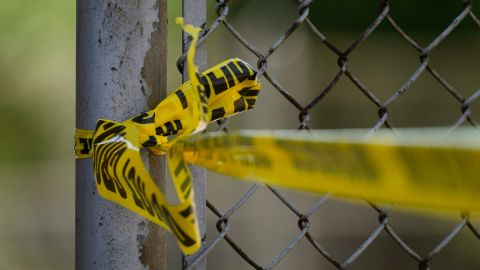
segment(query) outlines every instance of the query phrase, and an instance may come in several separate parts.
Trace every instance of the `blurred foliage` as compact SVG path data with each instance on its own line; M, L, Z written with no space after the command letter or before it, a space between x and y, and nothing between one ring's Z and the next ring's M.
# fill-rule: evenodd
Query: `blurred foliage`
M345 1L327 0L325 1L314 1L309 5L310 9L309 16L310 20L320 29L324 31L361 31L365 29L379 13L381 9L381 0ZM448 1L424 0L420 1L414 0L397 0L393 1L389 1L390 7L389 13L405 31L427 31L438 32L443 30L463 9L464 1L460 0ZM249 0L245 1L232 1L228 4L231 10L235 10L254 2L259 10L263 10L267 13L275 9L281 12L281 7L285 3L279 3L279 5L272 5L272 1L264 1ZM470 31L475 29L474 23L461 24L461 26L457 29ZM480 10L480 5L473 5L473 12L477 14ZM232 12L228 17L234 17L236 13ZM293 6L296 1L292 0L286 2L291 2Z
M62 155L62 148L68 134L72 134L74 106L72 106L74 94L75 28L75 1L49 0L35 1L18 0L14 1L1 1L0 8L0 113L5 116L0 123L1 134L0 139L0 163L7 163L31 162L47 158L53 158Z
M463 9L463 1L459 0L451 1L446 1L424 0L420 1L414 0L390 1L390 9L389 13L405 31L426 31L441 32ZM356 31L365 29L379 13L381 9L379 1L370 0L366 1L338 1L330 0L328 1L315 1L311 4L310 17L314 23L322 29L340 31ZM474 24L462 24L457 30L474 30ZM480 6L474 6L474 10L478 11Z

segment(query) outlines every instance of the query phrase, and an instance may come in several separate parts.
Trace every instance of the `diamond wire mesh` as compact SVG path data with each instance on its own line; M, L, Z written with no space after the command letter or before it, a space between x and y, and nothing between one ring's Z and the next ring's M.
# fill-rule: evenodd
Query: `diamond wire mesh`
M379 14L354 42L345 50L341 50L324 35L312 22L309 18L309 6L314 0L297 0L298 8L298 17L265 53L258 49L245 38L241 34L228 20L229 10L228 0L217 0L216 11L217 16L213 23L203 31L198 44L205 42L212 32L222 26L241 44L257 58L257 66L258 76L269 82L282 96L298 110L298 124L297 129L311 129L309 112L330 93L341 77L346 76L366 98L378 109L378 120L366 136L370 135L384 126L400 136L389 118L389 109L405 92L409 91L412 85L424 73L429 73L458 104L461 113L457 120L451 124L450 132L462 125L467 124L479 128L471 113L471 105L474 100L480 99L480 88L467 98L457 89L448 82L430 63L430 53L465 20L471 20L480 31L480 19L472 12L472 1L463 1L463 5L458 14L448 26L426 46L422 47L419 43L406 33L390 14L390 1L379 1ZM277 189L270 186L266 186L288 209L298 217L298 232L293 236L288 244L266 264L262 266L252 258L247 250L243 250L235 240L228 234L230 227L230 219L242 205L246 203L262 184L253 184L235 203L222 212L207 200L207 208L217 217L216 226L218 233L209 243L204 243L200 252L183 260L183 269L191 269L195 267L196 263L209 254L218 245L220 241L225 240L234 251L254 269L272 269L298 244L301 239L307 239L313 249L334 267L338 269L346 269L353 264L378 237L383 231L412 259L418 264L418 269L430 269L429 262L433 259L462 231L467 230L478 240L480 240L480 230L471 223L469 211L462 212L459 220L451 231L443 237L439 243L431 248L426 256L422 256L404 241L389 223L389 214L392 207L381 207L372 202L367 202L378 214L378 225L355 250L345 260L340 260L329 254L325 247L310 234L310 222L309 217L317 211L329 198L329 194L321 197L307 211L301 211ZM317 40L337 56L338 70L331 80L306 105L302 105L298 100L271 75L267 67L268 60L302 24L312 32ZM397 91L383 101L377 97L371 89L367 88L357 76L348 68L349 57L377 28L381 23L388 23L412 48L418 52L420 63L416 69ZM218 121L219 127L216 129L228 132L228 120ZM182 72L186 55L182 55L177 62L178 69Z

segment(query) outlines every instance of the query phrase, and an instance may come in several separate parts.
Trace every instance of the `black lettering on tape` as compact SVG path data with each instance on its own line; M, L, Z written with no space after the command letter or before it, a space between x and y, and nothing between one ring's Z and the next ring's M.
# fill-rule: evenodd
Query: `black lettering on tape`
M246 87L239 91L239 94L244 97L255 97L259 95L260 90L256 89L250 89L254 87Z
M115 124L111 122L109 122L103 125L103 129L106 130L113 126Z
M155 113L153 113L149 118L149 114L146 112L141 113L143 114L138 115L133 118L132 117L132 121L140 124L149 124L154 123L155 115Z
M224 77L217 78L214 72L210 72L205 75L211 80L213 88L216 95L217 95L227 90L228 88L227 83Z
M185 169L186 165L183 159L181 159L174 172L175 176L180 176L178 175L182 172L181 171Z
M145 209L150 215L154 217L155 215L153 208L149 203L145 190L145 184L138 175L135 175L135 170L133 170L132 178L129 179L134 180L134 187L141 200L145 207ZM131 168L134 169L134 167Z
M120 142L116 142L114 143L106 144L95 147L94 165L94 169L96 176L97 183L100 184L103 182L107 189L115 193L115 183L111 178L108 173L108 168L110 159L115 151L119 151L123 152L127 149Z
M97 121L96 125L95 130L99 130L99 129L105 122L105 121L101 119Z
M143 202L142 202L137 194L136 190L132 186L135 180L135 167L130 167L129 169L130 159L128 159L124 165L122 169L122 173L123 177L126 181L127 185L128 186L132 193L132 197L136 205L141 208L144 209L144 207ZM128 174L127 172L128 169Z
M188 103L185 95L182 90L179 90L175 92L175 93L179 99L182 105L182 108L185 109L188 107Z
M212 110L211 121L212 121L222 118L225 114L225 109L222 107L218 108Z
M159 126L155 128L156 135L164 135L165 131L163 130L162 126Z
M243 98L240 98L234 101L234 113L240 112L245 110L246 109L245 104L245 100L244 102Z
M253 146L255 145L254 141L251 137L243 136L237 136L239 137L235 137L236 143L237 144L243 146Z
M175 220L166 207L162 206L161 207L164 212L165 216L165 220L166 222L169 226L171 230L177 238L184 246L188 247L194 245L195 243L194 239L191 238L181 227Z
M181 227L175 220L170 213L167 208L159 204L155 194L151 194L151 200L153 208L158 217L167 224L171 231L176 237L179 242L185 247L189 247L195 244L195 242Z
M192 190L192 188L190 188L186 190L184 194L184 198L187 199L189 197L190 193Z
M164 221L165 216L161 209L159 204L157 200L156 194L154 193L152 193L150 199L151 204L154 211L159 220L161 220L163 223Z
M192 206L190 205L188 205L188 207L180 212L181 215L185 218L186 218L192 214L193 212Z
M202 92L200 92L200 95L199 95L201 103L207 105L208 101L207 102L207 97L205 95L204 96Z
M92 143L97 144L98 142L102 142L105 141L107 137L111 137L112 135L116 135L118 134L125 129L125 126L119 125L111 129L107 129L109 128L114 124L112 123L105 123L107 124L103 125L103 132L94 138L94 142ZM100 128L97 128L97 133L99 129Z
M181 186L180 184L180 188L182 192L185 199L187 199L189 194L190 194L192 180L190 176L187 172L188 172L188 168L186 165L185 161L182 159L180 159L180 160L174 171L174 174L177 179L183 170L184 171L186 175L186 178L183 180Z
M221 70L224 74L224 75L227 80L228 86L229 88L234 86L235 84L235 82L231 72L230 71L227 67L228 66L223 66L222 65Z
M247 109L251 109L255 107L256 99L245 99L247 103L248 107L247 105Z
M81 154L88 154L90 153L93 139L91 138L79 138L79 143L83 145L83 147L80 151Z
M155 136L151 135L150 135L146 141L142 143L142 146L145 147L149 147L156 146L158 143Z
M176 128L177 131L181 131L179 130L183 129L183 126L180 120L176 119L174 121Z
M369 149L365 147L366 146L359 144L355 144L357 145L352 145L349 149L351 152L350 156L355 159L356 163L360 165L358 172L359 173L363 172L363 175L368 178L373 179L378 179L379 177L374 161L369 157L368 153Z
M164 125L166 129L166 134L165 132L164 136L170 136L168 135L176 134L175 129L172 123L170 122L166 122Z
M94 168L97 184L101 185L103 183L108 190L115 193L118 189L118 192L122 198L126 198L127 196L125 189L118 179L120 179L115 175L112 177L109 173L109 168L117 168L120 159L127 149L126 141L120 139L123 139L126 133L122 132L126 127L121 125L114 126L114 123L107 123L101 127L105 128L113 127L110 129L104 130L104 132L97 136L94 140ZM108 138L117 138L110 143L98 144L104 141Z
M184 193L187 188L190 184L192 182L189 175L187 175L185 179L183 181L180 187L183 193Z
M199 80L202 85L204 86L205 92L206 97L209 98L211 94L210 84L207 77L204 75L202 75Z
M242 62L244 61L234 61L236 62L232 62L228 63L228 66L232 71L236 77L239 83L244 81L245 80L250 78L250 69ZM238 65L240 68L240 69L236 66Z

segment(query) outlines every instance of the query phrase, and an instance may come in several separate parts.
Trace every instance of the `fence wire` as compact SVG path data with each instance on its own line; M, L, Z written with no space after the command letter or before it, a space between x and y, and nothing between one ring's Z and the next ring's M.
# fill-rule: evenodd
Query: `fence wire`
M224 26L234 38L256 57L258 76L269 82L282 96L298 110L298 122L297 129L311 129L310 118L310 111L322 101L335 87L342 76L347 77L378 111L378 120L367 135L371 135L381 128L387 128L398 134L389 116L389 107L399 100L403 94L410 90L412 85L423 74L428 73L458 103L459 117L451 126L449 132L465 124L479 128L471 112L472 101L480 99L480 88L470 96L465 96L434 68L430 63L430 53L464 21L471 20L480 31L480 20L472 11L472 1L463 1L458 14L450 24L424 48L408 34L401 27L390 14L390 1L379 1L379 14L354 42L350 44L346 50L341 50L323 34L321 30L315 26L309 18L309 6L314 0L297 0L298 17L278 39L265 51L261 51L245 38L229 21L229 4L227 0L218 0L215 11L217 16L211 25L204 28L199 41L199 45L205 42L211 33ZM459 215L459 220L451 231L444 236L438 244L432 247L426 256L422 256L404 241L389 223L390 207L381 207L373 202L367 202L378 214L378 225L355 250L344 261L332 256L325 247L310 234L311 223L309 219L329 198L329 194L319 198L308 210L302 211L276 188L267 185L268 189L292 212L298 217L298 231L286 246L266 264L262 266L228 234L231 223L230 219L252 196L262 184L253 184L238 200L225 211L221 211L207 200L207 207L217 217L216 226L218 233L209 243L204 243L200 252L183 260L183 269L192 269L202 259L207 256L216 248L220 241L225 240L234 251L254 269L272 269L303 239L307 239L313 249L336 269L348 269L384 231L412 260L418 264L418 269L430 269L429 263L439 255L460 232L467 231L478 240L480 240L480 229L471 223L469 214L466 210ZM301 104L267 69L269 59L301 25L309 29L321 44L337 56L338 71L324 87L319 90L317 95L306 104ZM420 63L413 73L391 96L383 100L379 99L348 67L349 57L382 23L388 23L418 54ZM228 120L218 121L218 130L228 131ZM182 55L177 62L178 69L182 72L186 55Z

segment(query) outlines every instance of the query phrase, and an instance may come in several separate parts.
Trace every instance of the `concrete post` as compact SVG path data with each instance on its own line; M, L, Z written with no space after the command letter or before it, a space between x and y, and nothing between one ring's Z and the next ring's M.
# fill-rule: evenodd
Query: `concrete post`
M94 129L97 118L104 118L120 121L153 107L166 95L166 45L167 7L166 0L77 0L77 32L76 127L86 129ZM92 159L76 161L76 250L75 255L76 269L166 269L165 246L163 231L157 226L130 211L103 199L97 194L93 172ZM146 151L143 155L145 164L150 167L150 172L160 185L164 187L165 171L165 159L150 157Z

